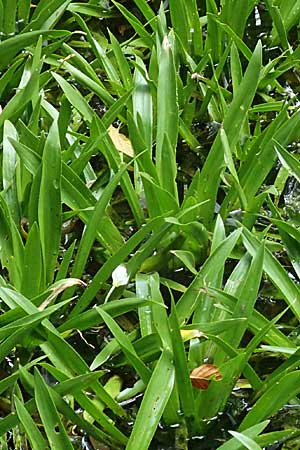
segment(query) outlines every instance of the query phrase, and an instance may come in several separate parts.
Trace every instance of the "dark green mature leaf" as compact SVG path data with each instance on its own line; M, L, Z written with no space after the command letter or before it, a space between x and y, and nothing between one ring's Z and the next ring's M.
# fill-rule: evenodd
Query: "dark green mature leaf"
M54 30L50 31L46 30L36 30L32 31L11 37L0 43L0 67L1 69L7 65L18 52L22 50L26 47L33 44L38 40L41 35L46 39L65 37L71 34L67 31L62 31Z
M22 270L22 275L21 292L25 297L32 298L36 296L45 289L46 285L44 266L42 255L42 250L41 245L40 234L38 226L35 221L32 225L28 234L26 244L24 250L24 262Z
M182 337L180 332L179 323L176 310L176 307L173 300L171 315L169 319L172 341L174 356L174 364L175 368L176 380L177 387L179 394L183 411L186 419L198 413L195 409L194 398L192 386L190 378L190 372L188 366L188 362L186 358L185 349Z
M20 288L21 282L21 275L23 263L24 252L22 240L15 223L12 217L5 201L2 195L0 195L0 257L2 266L7 268L10 276L16 288Z
M157 92L157 122L156 145L156 162L157 170L161 186L165 189L177 200L177 188L175 183L177 170L176 159L176 148L178 136L178 105L177 96L176 75L171 36L165 35L160 50L158 83Z
M108 204L111 199L113 193L121 179L127 169L127 165L121 165L120 169L116 175L111 179L109 183L104 190L99 200L96 205L92 215L86 228L81 239L77 253L74 266L72 270L72 276L77 278L82 276L82 274L93 244L95 240L97 235L98 225L105 213Z
M45 29L52 28L56 22L61 16L67 7L71 0L41 0L38 4L34 11L30 22L25 29L25 31L32 30L38 28Z
M239 285L235 294L239 298L233 311L232 317L235 318L242 317L248 320L251 318L256 301L261 282L262 273L264 257L264 247L261 246L256 253L247 272L242 275L239 272L239 276L242 276L243 282ZM248 324L246 322L236 326L235 328L225 334L223 338L237 348L246 330Z
M208 0L204 2L176 0L165 2L134 0L131 11L123 4L93 0L83 3L66 0L41 0L37 2L0 0L0 70L2 172L0 203L0 245L1 273L0 358L3 371L0 388L3 398L15 400L16 410L0 420L0 447L8 448L6 433L11 430L14 447L46 448L45 435L49 438L51 449L70 448L71 426L111 448L147 449L157 444L155 434L161 417L166 424L182 423L178 432L204 436L211 426L207 420L224 410L241 373L252 387L255 404L239 430L220 449L260 448L297 435L288 429L259 435L268 423L260 421L297 396L299 355L297 350L299 309L299 231L284 206L300 178L300 169L295 150L286 146L299 140L297 37L289 32L299 17L300 0L249 2ZM103 384L103 373L90 372L105 363L120 374L133 369L142 379L125 387L118 397ZM211 380L206 392L193 390L188 372L210 358L224 376L222 382ZM259 377L248 362L253 352L279 352L285 360L267 378L263 368ZM137 156L122 173L122 162L128 160L110 137L109 128L117 120ZM280 313L273 321L256 310L254 304L260 305L259 287L272 304L285 300L290 314ZM88 281L79 298L66 301L58 297L62 290L75 284L69 277L72 272ZM251 22L258 31L260 18L274 34L264 41L262 67L260 43L253 52ZM143 392L143 401L135 404L137 416L128 417L118 401L132 400ZM35 358L36 351L43 353L42 373L58 382L50 388L37 372L35 380L31 372L41 361ZM11 352L15 352L26 366L7 371ZM134 425L129 439L118 427L122 416ZM76 216L76 225L69 233L61 232L61 222ZM114 269L125 267L126 280L118 286ZM273 38L287 51L272 59L277 50L269 48ZM247 328L253 336L246 348L238 348ZM102 326L116 336L110 343L102 342ZM109 31L102 30L100 18L116 17L112 35L111 20L105 21ZM123 315L136 326L126 331L119 317ZM72 344L82 338L82 345L89 345L89 354ZM93 349L89 341L91 331L98 344L102 347ZM276 158L283 166L277 174ZM37 405L42 423L38 425ZM23 404L22 395L30 400Z
M234 95L233 100L227 111L223 122L223 126L227 136L230 147L233 148L238 143L241 128L246 118L248 110L252 103L256 90L258 84L261 67L262 50L260 41L256 47L251 58L243 79ZM213 214L215 206L215 202L218 186L217 181L224 166L224 158L221 141L220 137L217 137L211 149L201 173L199 183L202 187L198 195L199 201L210 200L206 206L201 208L201 217L203 217L205 224L211 224Z
M9 208L11 212L12 217L17 225L20 223L20 207L18 199L17 186L17 175L16 171L18 162L17 154L14 148L10 142L9 138L18 139L17 131L10 121L4 121L3 138L3 153L2 174L4 193L4 197Z
M85 312L75 314L71 317L58 328L61 332L75 328L82 330L87 329L96 325L104 323L104 321L99 314L95 308L91 308ZM136 297L124 299L111 301L101 307L112 316L115 317L125 314L128 312L136 309L147 304L147 301L144 299L137 299Z
M286 300L287 303L296 316L296 317L300 318L300 308L299 289L297 285L292 281L288 274L284 269L277 259L273 255L266 247L265 251L264 266L265 271L271 279L274 284L281 292ZM256 237L252 235L248 230L244 229L243 232L243 237L245 244L246 248L248 249L249 253L253 254L257 252L260 245L260 243Z
M128 21L132 27L141 38L142 38L144 45L148 46L151 49L154 43L154 39L152 37L147 31L143 25L138 19L136 16L135 16L127 9L122 5L114 0L112 1Z
M296 345L292 343L288 337L283 334L280 330L272 326L270 330L266 333L265 338L266 342L281 346L286 347L290 345L296 349ZM213 298L219 299L219 306L221 306L227 310L232 311L235 307L237 300L234 296L228 294L220 290L212 288L208 288L208 293L213 296ZM269 321L264 316L254 309L253 314L249 321L249 328L256 334L262 329L266 329Z
M51 449L64 450L73 450L70 440L60 418L48 388L45 382L37 369L35 371L35 397L38 410L47 435Z
M155 367L137 415L133 430L130 436L127 446L127 450L135 450L137 449L144 450L148 449L150 443L171 394L174 384L174 368L172 362L172 356L169 351L163 350L161 357Z
M190 317L196 308L197 302L201 294L201 289L205 288L208 282L208 276L213 277L217 271L223 267L224 263L229 256L235 245L241 233L241 230L236 230L223 241L216 249L207 260L189 287L179 300L176 306L178 318L180 324Z
M278 115L252 144L247 156L238 173L240 181L247 199L251 201L259 189L272 168L276 160L276 156L274 150L274 139L282 145L287 145L291 142L298 139L300 118L299 113L294 113L290 118L287 114L287 106L284 106ZM228 212L236 206L237 194L236 188L232 187L229 191L225 199L222 204L221 211L222 216L227 216Z
M156 217L155 220L151 221L139 230L111 257L98 271L95 275L92 282L78 301L71 315L75 316L77 314L81 312L91 303L99 288L111 275L112 271L126 259L149 234L154 229L158 226L162 226L164 223L164 217ZM140 264L137 265L139 269Z
M21 331L27 329L28 334L35 329L36 326L41 323L44 319L48 317L53 313L54 313L61 308L71 300L67 300L56 305L51 306L42 311L37 312L16 320L12 320L11 323L1 327L0 332L0 339L4 339L12 335L16 331ZM7 302L7 298L3 295L0 297Z
M58 74L52 71L52 75L61 87L70 103L72 105L78 110L86 121L92 122L93 116L93 112L88 103L82 95L69 83L62 77Z
M112 11L110 11L105 8L101 6L86 4L72 2L68 7L67 9L71 12L99 18L101 19L106 18L113 18L117 15Z
M296 371L285 375L268 389L258 400L248 413L242 422L239 429L243 430L266 418L268 418L298 394L300 389L299 386L300 373Z
M44 450L47 448L47 444L45 440L34 421L22 402L15 396L14 401L16 409L19 419L23 426L31 444L33 450Z
M243 435L249 437L253 439L257 437L267 426L269 423L268 419L267 421L262 422L255 425L243 431ZM236 438L233 438L221 445L217 450L242 450L243 446Z
M151 377L151 372L148 368L138 356L133 346L127 336L113 319L107 314L103 308L99 307L98 306L97 311L104 321L110 330L117 340L119 344L127 359L131 364L143 381L147 384Z
M242 433L237 432L233 431L229 431L230 434L232 435L239 441L249 450L262 450L262 449L254 440L247 436Z
M251 0L246 3L248 4L243 4L237 0L230 0L223 5L221 16L221 20L228 24L234 32L238 34L241 37L243 37L248 17L253 11L254 7L256 4L256 0Z
M53 280L54 272L54 268L56 265L60 242L61 234L61 225L62 221L61 216L61 158L59 132L57 122L53 122L46 140L45 146L42 158L42 174L39 199L38 212L38 216L42 250L46 282L50 284Z
M77 211L79 216L84 222L88 222L91 211L94 207L96 200L91 192L77 174L68 166L63 161L62 166L61 193L63 202L67 204L71 208ZM97 237L109 250L109 252L113 252L119 249L123 243L123 240L121 235L106 215L98 225L98 232ZM12 140L15 148L25 165L32 174L36 175L39 169L41 158L35 151L22 144ZM104 222L106 226L102 226Z
M300 164L298 160L291 154L286 150L284 148L280 143L274 139L274 148L278 156L280 161L285 168L291 172L296 179L300 182Z

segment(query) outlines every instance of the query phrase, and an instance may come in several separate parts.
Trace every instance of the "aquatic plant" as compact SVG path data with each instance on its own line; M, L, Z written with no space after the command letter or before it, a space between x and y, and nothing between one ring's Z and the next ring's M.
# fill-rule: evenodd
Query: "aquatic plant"
M300 1L222 1L170 0L164 4L142 0L131 2L40 0L0 2L1 41L0 46L1 141L2 150L0 210L1 310L0 320L1 400L0 443L2 449L21 448L66 450L85 446L147 450L159 438L158 426L172 429L176 448L188 449L188 440L210 438L213 426L216 439L207 448L255 450L298 437L297 427L270 426L269 421L283 407L299 405L298 337L300 312L298 186L300 171L298 148L300 121L297 82L299 75L298 38L295 34L300 12ZM270 371L263 363L268 357L274 362ZM229 407L240 398L239 407ZM232 409L235 416L228 425Z

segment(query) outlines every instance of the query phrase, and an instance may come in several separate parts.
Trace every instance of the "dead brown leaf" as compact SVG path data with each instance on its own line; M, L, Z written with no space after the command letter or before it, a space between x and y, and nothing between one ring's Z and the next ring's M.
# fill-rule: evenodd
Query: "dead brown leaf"
M61 280L54 285L51 289L51 293L44 301L39 307L39 311L43 311L56 297L66 289L75 285L80 285L85 287L87 285L82 280L75 278L68 278L70 279L65 279Z
M206 390L208 388L210 381L212 378L216 381L221 381L223 378L217 366L210 364L204 364L196 368L191 372L190 377L192 384L194 387L202 390Z

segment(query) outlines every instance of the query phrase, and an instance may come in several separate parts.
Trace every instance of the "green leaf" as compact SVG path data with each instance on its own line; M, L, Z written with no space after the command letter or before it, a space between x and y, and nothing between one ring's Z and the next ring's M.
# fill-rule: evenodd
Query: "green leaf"
M179 323L181 324L190 317L196 307L198 299L201 294L201 288L205 288L209 276L213 276L222 268L224 263L229 256L235 245L240 235L241 230L236 230L221 243L205 262L198 274L177 303L177 311Z
M172 362L172 356L169 351L164 350L155 367L149 383L147 387L140 407L136 418L135 423L126 448L128 450L147 450L149 446L165 408L173 389L174 383L174 368Z
M142 23L138 20L136 16L134 15L127 9L122 5L114 0L112 0L115 5L120 11L124 16L138 35L142 38L144 45L151 49L154 43L154 39L152 37L146 30Z
M279 142L274 139L274 147L278 157L283 166L290 172L291 172L296 179L300 182L300 164L298 160L291 154L286 150L284 148Z
M158 84L157 89L157 122L156 145L156 162L157 170L161 186L165 189L177 200L177 189L175 181L177 172L176 157L176 148L178 136L178 109L177 96L176 75L172 45L172 37L169 35L164 37L160 51Z
M59 134L57 122L53 122L46 140L45 146L42 159L42 175L38 208L39 206L38 216L42 250L46 279L46 283L51 283L54 278L54 269L56 265L60 242L61 234L61 159Z
M44 438L38 428L36 424L22 402L14 395L14 402L19 419L23 426L28 437L33 450L44 450L47 448L47 444Z
M241 433L234 431L229 431L230 435L231 434L239 441L249 450L262 450L261 448L254 440L247 436L242 433Z
M174 356L174 362L176 378L176 383L184 415L187 421L189 417L193 416L197 413L195 409L193 390L190 378L190 373L186 356L183 340L181 336L175 303L172 300L172 308L170 318L169 318L172 341Z
M53 28L56 23L60 18L66 9L71 0L57 0L43 1L43 0L39 2L32 16L32 19L29 24L25 27L24 31L26 31L39 28L44 29L49 29Z
M143 61L137 57L136 62L137 66L135 68L133 81L134 83L134 89L132 97L133 107L133 117L136 125L140 130L141 135L151 157L152 155L153 111L153 104L150 86L150 84L146 77L147 75L147 70ZM142 72L139 68L140 68L144 71Z
M143 362L138 356L133 346L130 341L126 335L114 320L106 313L104 309L97 307L97 311L104 321L110 330L117 340L120 346L126 357L141 378L147 384L151 376L151 372Z
M291 309L298 318L300 317L300 310L299 289L297 285L292 281L288 274L276 258L272 254L267 248L265 248L264 269L265 271L271 279L274 285L280 290L287 302ZM247 229L243 229L243 237L245 245L250 254L255 254L258 250L260 243L257 238L250 233Z
M44 265L42 257L42 251L41 244L40 235L37 223L35 221L32 225L28 234L26 243L24 251L24 261L22 269L22 277L21 292L25 297L32 298L36 296L45 289Z
M248 437L252 439L256 438L267 426L270 422L268 420L263 422L262 422L255 425L243 431L243 435ZM221 445L217 450L242 450L242 446L240 441L235 438L233 438Z
M261 67L262 51L261 43L259 42L254 51L244 76L236 92L234 92L233 100L226 113L223 123L223 127L226 133L230 147L233 148L238 142L242 126L246 118L248 110L251 105L255 94L259 79ZM199 184L206 187L198 195L198 200L201 201L209 200L209 203L200 209L200 213L204 220L204 224L211 224L214 210L218 185L217 181L224 166L224 152L222 148L222 143L219 135L215 140L201 172Z
M99 222L104 215L108 204L112 197L113 193L121 179L127 169L127 165L121 165L118 172L110 181L103 191L99 200L96 205L92 215L89 221L81 238L74 265L72 272L72 277L80 278L82 274L89 255L97 234L98 226Z
M48 388L45 382L37 369L35 371L35 398L38 410L50 444L51 449L60 450L74 450L66 431L61 421L58 413Z
M1 69L7 65L18 52L22 50L26 47L33 44L38 40L41 35L46 39L65 37L69 36L70 32L66 31L52 30L53 31L43 30L37 30L35 31L25 32L9 38L4 41L0 42L0 67Z
M52 71L52 75L61 87L70 103L77 109L86 121L92 122L93 116L93 112L88 103L80 93L73 87L62 77L58 74Z
M277 411L284 405L288 403L291 399L297 396L300 390L300 373L296 371L287 374L275 383L271 385L269 389L260 397L248 413L242 422L239 428L241 431L268 417L269 417Z
M243 317L249 320L253 313L254 306L256 302L261 282L264 257L264 248L262 245L257 251L252 260L250 267L240 273L238 275L243 281L237 288L235 294L238 298L238 300L232 314L233 318ZM237 348L247 328L247 322L236 326L234 330L233 329L222 337L230 344Z
M3 155L2 172L4 193L4 197L9 208L11 212L12 217L17 225L21 224L20 223L20 210L18 198L17 187L17 172L18 158L16 152L14 148L10 142L9 138L18 139L18 135L16 130L12 123L7 120L4 122L3 137Z

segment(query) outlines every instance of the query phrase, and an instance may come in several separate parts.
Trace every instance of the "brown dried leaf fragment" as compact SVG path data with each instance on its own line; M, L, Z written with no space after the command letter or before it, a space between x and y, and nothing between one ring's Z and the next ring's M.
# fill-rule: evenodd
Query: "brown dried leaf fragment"
M210 381L212 378L216 381L221 381L223 378L217 366L210 364L204 364L196 368L191 372L190 377L192 384L194 387L199 389L204 390L208 389Z

